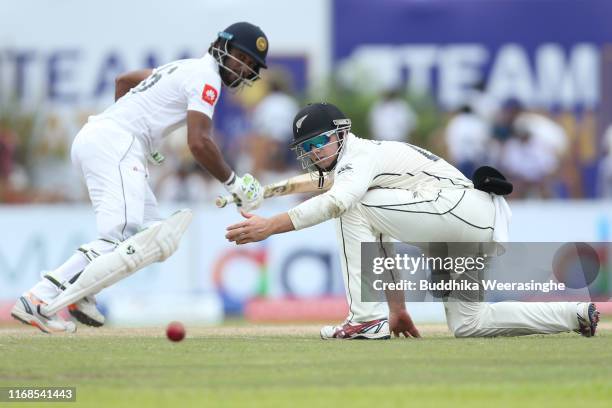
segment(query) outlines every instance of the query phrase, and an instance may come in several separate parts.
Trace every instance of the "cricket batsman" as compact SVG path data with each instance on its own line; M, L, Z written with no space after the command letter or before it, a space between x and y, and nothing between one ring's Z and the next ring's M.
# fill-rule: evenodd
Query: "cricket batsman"
M405 308L404 297L387 296L388 310L384 302L363 302L361 296L361 242L380 242L381 249L392 239L404 242L498 242L509 219L509 209L502 197L474 188L474 184L444 160L425 150L409 144L392 141L374 141L362 139L351 133L351 121L336 106L326 103L314 103L303 108L294 119L292 148L305 169L310 170L322 186L326 177L333 177L333 184L330 190L300 204L286 212L267 219L244 211L245 221L227 227L226 239L239 245L263 240L271 235L307 228L333 218L336 224L337 238L349 310L348 318L340 325L322 327L320 334L322 339L388 339L390 334L421 337ZM558 302L545 303L450 301L444 300L448 328L457 337L510 336L576 331L587 337L595 335L599 314L593 303Z
M226 162L212 138L212 120L222 85L233 92L259 79L259 71L266 68L268 40L261 28L246 22L239 22L231 25L221 32L202 58L178 60L152 70L143 70L127 73L117 78L115 103L102 113L91 117L75 138L71 153L72 161L83 174L96 217L98 239L81 246L64 264L53 270L43 272L41 280L17 300L11 314L15 319L49 333L76 330L74 323L62 319L55 314L66 306L77 321L92 326L104 325L104 316L97 310L94 297L96 293L152 263L165 260L177 249L181 237L191 221L191 209L181 210L165 220L159 216L156 199L148 183L147 160L159 165L164 158L156 150L163 137L181 125L187 124L189 148L197 162L227 187L228 192L236 196L245 210L257 209L263 197L260 183L251 175L237 176Z

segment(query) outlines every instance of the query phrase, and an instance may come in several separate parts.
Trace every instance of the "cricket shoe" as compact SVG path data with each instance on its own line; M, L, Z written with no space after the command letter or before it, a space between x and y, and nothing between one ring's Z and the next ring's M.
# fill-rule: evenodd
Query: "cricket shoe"
M68 311L76 320L85 325L93 327L100 327L104 325L105 321L105 317L98 309L96 305L96 301L94 296L88 296L75 303L68 306Z
M356 323L345 321L342 325L336 326L324 326L320 332L321 339L354 339L381 340L390 339L390 333L388 319L384 318L366 322Z
M599 320L600 313L596 308L595 303L577 303L577 317L579 324L579 330L575 330L583 336L588 337L593 337L595 334Z
M65 332L72 333L76 331L76 325L71 321L64 321L56 315L51 316L47 316L41 313L41 306L46 303L38 299L29 292L19 298L11 311L11 315L17 320L37 328L45 333L50 333Z

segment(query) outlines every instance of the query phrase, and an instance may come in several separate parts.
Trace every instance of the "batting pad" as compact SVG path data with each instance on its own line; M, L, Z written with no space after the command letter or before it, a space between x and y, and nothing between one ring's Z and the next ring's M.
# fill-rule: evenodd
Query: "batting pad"
M96 258L84 269L80 277L49 304L42 307L43 314L51 315L85 297L96 294L103 289L119 281L154 262L163 261L175 252L182 236L191 222L193 216L191 209L184 209L177 212L167 219L156 223L119 244L114 251Z

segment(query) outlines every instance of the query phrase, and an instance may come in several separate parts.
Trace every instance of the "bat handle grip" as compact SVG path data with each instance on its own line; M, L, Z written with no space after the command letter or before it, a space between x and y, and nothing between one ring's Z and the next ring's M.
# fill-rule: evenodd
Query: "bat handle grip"
M235 196L230 194L231 195L222 196L218 196L215 201L216 206L219 208L223 208L227 206L227 205L235 202Z

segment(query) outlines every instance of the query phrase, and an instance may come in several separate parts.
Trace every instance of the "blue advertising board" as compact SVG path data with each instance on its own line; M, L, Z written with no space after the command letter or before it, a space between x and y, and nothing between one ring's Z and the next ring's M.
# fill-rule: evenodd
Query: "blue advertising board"
M393 88L405 89L411 93L431 95L444 111L454 111L469 101L477 84L484 84L487 95L501 105L507 100L514 100L529 108L543 111L553 116L569 130L570 139L579 141L573 145L582 179L580 196L593 197L596 193L596 173L601 135L612 120L612 25L608 23L612 12L612 1L604 0L377 0L334 0L333 5L331 58L341 80L353 88L372 93Z
M602 46L612 40L612 27L609 23L609 17L612 13L612 2L604 0L575 1L571 0L460 0L379 0L374 2L366 0L335 0L333 4L333 33L332 58L337 65L350 60L362 60L378 74L369 79L405 83L412 89L431 90L443 108L457 108L462 101L461 90L483 79L488 80L489 89L500 98L517 98L529 105L554 109L596 108L602 100Z

